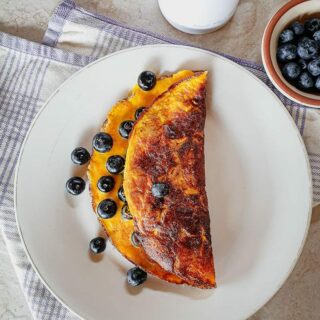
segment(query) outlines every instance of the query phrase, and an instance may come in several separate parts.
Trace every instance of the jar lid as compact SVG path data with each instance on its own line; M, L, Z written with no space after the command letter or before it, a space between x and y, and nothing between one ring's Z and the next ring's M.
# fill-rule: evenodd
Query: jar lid
M239 0L162 0L158 0L160 9L163 15L171 25L181 31L192 34L201 34L213 31L221 27L229 21L235 12L238 4Z

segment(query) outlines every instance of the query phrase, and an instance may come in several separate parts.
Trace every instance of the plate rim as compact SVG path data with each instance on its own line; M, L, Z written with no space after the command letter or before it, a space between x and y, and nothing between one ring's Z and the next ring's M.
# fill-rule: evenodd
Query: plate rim
M49 97L45 101L35 116L35 117L30 125L20 149L18 158L15 169L14 184L14 212L18 231L23 248L30 263L42 283L55 298L59 302L71 312L77 316L82 320L88 320L83 316L69 306L49 285L41 274L33 260L28 250L27 245L24 239L18 216L17 203L17 196L18 192L17 184L19 177L20 166L25 147L29 139L32 130L39 117L51 101L63 88L66 84L70 82L81 73L84 72L96 64L120 54L138 50L161 47L184 49L198 52L210 55L231 64L244 72L267 90L273 97L276 100L292 126L298 139L303 152L305 162L309 180L309 186L308 190L310 199L309 200L308 216L303 238L299 246L299 249L285 277L280 281L271 294L266 299L250 312L245 319L252 316L270 301L274 297L290 276L300 257L307 238L311 222L313 198L313 190L311 168L307 151L301 135L293 119L279 98L265 83L252 73L242 66L228 58L212 51L191 46L171 44L154 44L148 45L138 46L120 50L102 57L90 63L74 73L59 85Z

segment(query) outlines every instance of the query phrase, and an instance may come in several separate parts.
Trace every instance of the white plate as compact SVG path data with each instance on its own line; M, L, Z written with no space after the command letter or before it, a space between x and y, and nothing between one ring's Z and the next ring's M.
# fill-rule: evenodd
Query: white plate
M311 181L308 161L303 143L293 121L281 103L271 91L251 74L234 63L208 52L192 48L164 45L157 45L126 50L106 57L88 66L69 79L51 97L41 111L26 139L20 159L16 180L16 212L21 235L30 259L43 281L59 300L80 316L87 319L133 320L216 319L245 319L256 311L273 296L288 276L299 257L309 225L311 202ZM211 227L218 287L214 290L203 290L169 284L151 277L141 288L129 288L126 284L126 270L132 266L110 244L98 262L91 259L88 253L88 242L101 231L91 208L88 189L78 197L68 196L65 191L65 181L75 174L85 174L85 168L74 166L70 159L70 153L77 145L90 149L92 136L98 131L110 107L118 100L126 96L142 70L149 69L158 72L172 72L183 68L209 70L208 98L205 147L207 191L212 222Z

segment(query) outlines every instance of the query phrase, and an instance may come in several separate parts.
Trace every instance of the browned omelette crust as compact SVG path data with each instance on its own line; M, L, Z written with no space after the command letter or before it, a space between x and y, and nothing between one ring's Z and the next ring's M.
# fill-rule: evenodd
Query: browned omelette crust
M109 174L106 169L106 162L108 158L113 155L120 155L125 157L128 145L128 140L121 137L119 133L119 127L122 122L126 120L134 120L135 111L142 106L149 107L158 96L169 89L172 85L194 74L194 72L189 70L182 70L170 76L158 79L155 87L149 91L144 91L136 84L127 99L122 100L115 104L107 115L107 119L101 129L101 131L110 134L113 139L113 147L109 152L101 153L94 150L93 151L87 173L90 185L90 191L92 198L92 205L95 212L99 203L103 200L108 198L113 199L116 203L118 208L115 216L109 219L102 219L98 217L99 221L108 235L113 244L123 256L149 273L167 281L179 284L187 282L177 276L165 270L145 253L142 247L134 247L131 241L131 236L134 229L134 224L132 220L124 220L121 216L121 210L123 203L118 198L117 193L123 182L123 174L117 175ZM115 181L115 186L112 191L105 193L100 191L97 187L97 183L100 177L105 175L112 175Z
M124 177L124 188L130 209L134 217L135 227L143 248L148 256L160 265L163 269L180 277L192 285L201 288L210 288L215 286L215 279L210 231L210 222L205 185L204 156L204 145L205 103L207 72L197 72L196 74L172 86L167 92L163 93L143 115L135 125L129 140ZM168 195L161 199L153 197L151 190L154 182L164 182L170 185L170 191Z

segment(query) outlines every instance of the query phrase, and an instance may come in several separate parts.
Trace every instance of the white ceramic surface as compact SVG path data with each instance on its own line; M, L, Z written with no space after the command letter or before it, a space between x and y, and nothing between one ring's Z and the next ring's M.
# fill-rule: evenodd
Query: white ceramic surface
M222 1L218 0L200 0L196 1L188 0L158 0L160 9L162 13L169 23L179 30L191 34L202 34L211 32L224 26L233 16L236 10L239 0L226 0Z
M223 58L198 49L164 45L157 45L118 52L90 65L72 77L52 95L34 123L25 143L20 159L16 179L16 211L20 232L30 259L42 279L54 294L72 310L86 319L155 319L217 319L245 319L259 309L280 287L290 273L301 251L309 225L312 193L309 166L303 143L292 119L275 95L259 80L239 66ZM151 276L142 288L131 288L126 285L126 271L131 265L110 245L98 261L93 261L88 254L88 242L101 231L91 208L88 188L81 196L73 197L67 195L64 188L66 180L72 175L85 173L85 169L71 164L70 153L76 146L90 147L90 141L101 125L110 106L126 95L142 70L149 69L159 72L172 72L182 68L209 70L208 103L206 126L206 177L218 287L214 290L202 290L168 284Z

